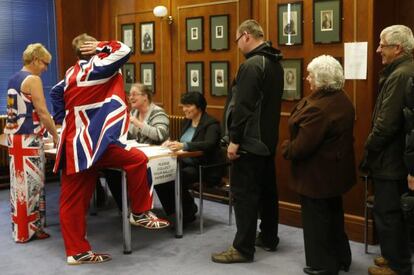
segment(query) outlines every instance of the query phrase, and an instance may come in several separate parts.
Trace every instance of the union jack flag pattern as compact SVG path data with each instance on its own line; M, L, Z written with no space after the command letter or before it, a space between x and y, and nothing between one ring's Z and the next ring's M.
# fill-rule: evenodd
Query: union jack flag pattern
M128 60L130 53L130 48L121 42L116 41L100 42L97 49L98 54L94 56L89 60L80 60L67 71L64 79L52 88L51 95L53 107L54 119L57 123L62 125L61 141L58 145L57 156L54 169L55 173L63 163L66 167L67 174L73 174L87 169L97 162L105 151L109 144L116 144L124 148L129 124L129 115L125 101L125 95L122 76L120 70L121 66ZM60 162L63 157L66 162Z
M34 134L27 134L23 135L15 134L10 134L7 136L10 170L10 181L12 232L14 241L19 242L26 242L30 240L36 231L43 229L45 221L45 204L44 181L44 163L45 163L42 138Z

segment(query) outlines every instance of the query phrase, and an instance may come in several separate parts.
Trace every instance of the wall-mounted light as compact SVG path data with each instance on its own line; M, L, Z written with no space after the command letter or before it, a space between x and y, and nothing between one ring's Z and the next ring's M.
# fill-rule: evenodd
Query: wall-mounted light
M173 23L173 19L171 15L167 15L168 13L168 9L164 6L157 6L153 9L153 13L156 17L167 20L169 25Z

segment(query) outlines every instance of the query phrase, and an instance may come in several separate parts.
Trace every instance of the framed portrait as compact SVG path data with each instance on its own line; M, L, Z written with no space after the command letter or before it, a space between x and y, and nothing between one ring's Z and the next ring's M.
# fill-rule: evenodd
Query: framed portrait
M187 92L194 91L198 92L203 93L204 82L203 69L203 62L186 62L186 84Z
M313 35L314 43L340 43L342 40L342 0L314 0L313 15Z
M127 93L129 93L130 89L132 84L135 83L135 63L125 63L123 67L123 72L124 88Z
M140 82L151 90L154 95L156 91L155 88L156 79L155 76L155 63L153 62L150 62L146 63L140 63Z
M153 21L151 22L144 22L140 23L140 31L141 43L140 41L141 49L141 53L145 54L148 53L153 53L155 48L154 22Z
M212 15L214 16L210 16L210 49L213 51L227 50L229 47L229 37L228 32L229 26L229 15Z
M302 59L285 59L280 62L284 70L284 89L282 99L290 101L299 100L302 98L302 63L303 63Z
M226 61L213 61L211 62L210 63L210 85L211 95L214 96L227 96L229 87L229 63Z
M121 25L122 42L131 48L132 53L136 52L135 51L135 24L125 24Z
M303 30L302 32L303 24L303 1L286 4L278 4L278 45L298 45L303 43Z
M186 18L186 47L187 51L202 51L203 49L203 17L193 17L191 18Z

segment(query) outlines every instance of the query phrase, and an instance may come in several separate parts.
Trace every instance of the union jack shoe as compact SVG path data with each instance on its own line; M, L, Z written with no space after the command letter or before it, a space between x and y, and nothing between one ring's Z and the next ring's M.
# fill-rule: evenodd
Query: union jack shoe
M132 213L130 215L130 223L136 226L140 226L145 228L148 229L162 229L167 227L171 224L167 220L159 218L153 213L150 211L146 211L140 215L136 215Z
M67 264L71 265L90 264L95 264L109 261L112 259L110 255L110 254L97 253L90 251L88 251L88 252L76 254L77 255L69 256L67 258Z

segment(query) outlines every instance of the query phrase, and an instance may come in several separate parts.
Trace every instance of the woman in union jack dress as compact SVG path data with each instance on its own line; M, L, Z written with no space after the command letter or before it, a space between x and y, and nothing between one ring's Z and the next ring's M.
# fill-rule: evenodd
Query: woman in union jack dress
M29 44L23 54L23 68L11 77L8 84L7 118L4 132L7 136L10 168L10 179L12 234L15 242L23 243L33 239L44 239L50 236L43 230L45 218L44 167L43 135L46 129L52 135L54 144L58 143L58 135L55 125L47 108L40 76L46 70L51 60L51 55L41 43Z

